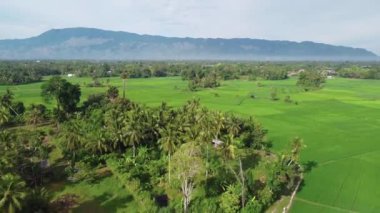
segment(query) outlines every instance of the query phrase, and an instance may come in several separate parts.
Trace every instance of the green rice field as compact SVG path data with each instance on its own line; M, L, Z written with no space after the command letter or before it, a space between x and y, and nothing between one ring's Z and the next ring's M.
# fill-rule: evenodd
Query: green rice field
M269 130L268 139L272 142L274 150L280 151L286 148L293 137L298 136L302 137L307 147L302 151L301 159L307 171L304 176L305 180L297 196L290 212L378 212L380 208L380 185L378 181L380 177L380 81L372 80L360 80L336 78L327 81L324 88L317 91L305 92L296 87L296 79L273 81L259 81L263 86L259 87L256 81L241 80L223 81L221 87L214 89L206 89L195 92L188 91L186 81L182 81L179 77L162 78L128 79L126 95L131 100L151 106L159 105L163 100L172 106L178 106L193 98L199 98L202 104L210 108L236 113L242 116L254 116ZM43 103L40 93L41 82L32 84L13 86L8 87L15 93L16 100L23 101L26 105L34 103ZM91 82L91 78L70 78L69 81L80 84L82 88L82 101L91 94L105 91L108 87L94 88L85 87L87 83ZM122 82L120 78L111 78L109 84L118 86L122 95ZM270 100L270 93L275 88L280 99L276 101ZM294 103L285 103L284 98L289 95ZM95 189L88 189L88 193L98 194ZM120 200L128 199L128 195L122 194ZM64 189L75 191L75 186L71 186ZM0 86L0 92L4 91L8 86ZM107 204L105 208L115 208ZM106 79L102 80L106 85ZM107 187L102 186L99 190ZM104 181L113 180L109 178Z

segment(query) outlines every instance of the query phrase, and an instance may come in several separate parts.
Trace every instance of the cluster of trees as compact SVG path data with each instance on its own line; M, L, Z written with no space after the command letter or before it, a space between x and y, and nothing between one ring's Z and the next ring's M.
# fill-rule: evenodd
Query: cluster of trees
M322 63L323 62L318 63L310 63L301 65L301 63L299 68L306 70L317 70L323 72L327 75L336 75L345 78L371 79L380 79L380 64L376 62L338 62L332 63L334 62L326 63L328 62Z
M289 67L282 66L271 64L264 64L266 65L261 65L256 67L251 70L249 77L250 80L264 79L265 80L283 80L288 78L288 72L290 71Z
M0 62L0 84L8 85L15 84L22 84L41 81L40 80L42 79L42 75L41 70L37 67L31 67L27 64L29 63L13 62Z
M14 131L10 130L4 130L3 127L0 131L0 152L2 153L0 157L0 211L10 213L23 211L24 212L48 212L51 195L45 190L44 185L47 181L45 178L51 177L48 170L45 169L44 165L52 148L51 146L44 142L46 137L45 132L21 130Z
M188 86L191 91L194 91L198 88L212 88L220 86L219 78L216 72L211 69L207 68L197 68L199 69L194 69L186 70L182 72L182 79L184 80L188 80L189 82Z
M48 212L52 207L51 197L43 187L57 177L65 177L69 180L78 182L85 181L90 182L100 178L97 169L106 167L132 195L142 211L157 211L160 207L168 210L190 212L194 211L255 212L262 212L283 194L289 193L300 179L299 153L302 148L302 141L296 137L291 148L280 155L270 152L265 136L267 132L260 124L252 118L243 119L232 114L212 111L200 105L199 100L193 100L178 108L171 108L165 103L153 108L137 104L119 96L118 88L110 87L106 93L91 95L82 107L78 107L80 92L79 86L71 84L56 76L45 83L42 96L56 100L56 108L49 114L43 105L32 105L26 112L18 114L36 125L44 119L52 119L60 125L21 131L5 128L8 118L4 117L1 124L0 135L0 160L0 210L7 212L21 211L34 212ZM57 165L48 165L48 156L53 150L61 152L63 157L59 161L59 167L63 166L67 169L54 170ZM12 102L2 106L10 114Z
M51 131L50 127L42 129L37 128L37 125L53 119L57 122L69 119L74 113L78 111L77 104L79 102L80 90L79 86L73 85L58 77L54 77L44 84L42 95L47 98L53 97L56 99L57 107L52 114L43 104L36 105L34 104L25 109L23 102L15 102L13 93L7 89L0 99L0 153L3 153L0 157L0 211L12 213L15 212L50 212L54 207L51 202L52 195L44 188L48 182L63 176L60 172L49 166L48 156L53 151L55 144L49 143L50 137L55 137L55 131ZM19 125L22 124L30 124L34 126L33 128L13 127L10 125Z
M54 111L54 115L55 113L57 119L61 121L68 117L70 113L76 112L77 106L78 102L79 104L81 93L80 86L72 84L66 80L59 77L53 77L46 82L46 83L42 85L42 90L41 95L46 99L44 100L49 101L55 99L57 108Z
M288 71L291 70L291 66L287 65L279 64L251 63L219 63L215 64L191 64L187 67L183 67L181 73L182 79L189 80L189 88L192 92L198 88L211 88L220 86L220 80L231 80L235 79L244 78L248 75L250 80L264 79L265 80L282 80L288 78Z
M314 89L318 89L322 87L326 79L326 75L323 72L319 71L315 71L311 70L313 71L305 71L300 73L299 76L297 83L297 85L301 87L306 91Z
M37 105L33 104L26 108L22 102L18 101L14 101L14 95L12 91L6 88L4 95L3 93L0 97L0 125L3 127L8 127L21 124L26 124L37 125L38 123L42 123L48 120L50 116L50 113L44 105L40 104Z
M380 67L378 66L373 66L367 67L369 66L363 66L354 65L346 67L341 67L341 68L337 70L338 75L342 77L349 78L369 79L380 79Z
M32 104L26 108L23 103L19 101L14 101L14 95L11 90L7 89L4 94L0 96L0 124L4 127L8 127L26 124L36 126L39 124L53 120L58 121L63 121L70 117L75 112L78 110L77 106L80 100L81 92L79 85L74 85L59 77L53 77L46 82L46 83L42 85L42 89L41 96L48 102L54 99L57 107L52 111L42 104Z
M294 142L292 150L279 156L269 152L265 139L266 131L261 125L251 118L246 119L238 118L233 115L209 110L201 106L198 100L190 101L182 107L176 109L168 107L165 103L155 108L150 108L122 99L112 99L106 94L101 105L93 103L78 116L67 121L62 126L58 136L60 147L69 163L70 175L77 181L91 181L94 177L94 168L108 167L124 186L141 204L140 208L146 211L155 211L160 207L178 211L182 208L184 212L204 210L234 212L241 210L247 212L261 212L283 194L292 190L300 177L301 168L298 163L299 152L301 147L299 139ZM88 171L87 175L82 173Z
M6 90L5 94L1 95L0 112L0 210L2 212L18 212L22 210L25 212L48 212L49 201L51 197L49 193L44 189L45 178L49 176L47 170L44 170L44 166L47 161L48 156L52 149L50 145L46 143L47 132L35 130L31 131L26 129L18 128L7 128L9 125L22 123L26 122L31 124L35 124L46 121L43 119L48 119L48 113L44 105L32 105L25 110L23 102L14 102L14 95L10 90Z

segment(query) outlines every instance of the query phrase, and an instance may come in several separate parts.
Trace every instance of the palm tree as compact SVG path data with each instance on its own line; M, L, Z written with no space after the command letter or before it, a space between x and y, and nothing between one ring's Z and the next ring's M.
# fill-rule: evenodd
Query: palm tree
M65 125L60 134L60 140L62 148L67 152L65 153L71 157L71 167L74 168L77 155L77 154L83 141L83 137L82 127L85 126L79 119L73 119Z
M7 121L8 123L9 118L10 114L9 116L9 111L6 107L2 106L0 106L0 126L6 123Z
M125 141L124 145L128 146L128 145L132 146L133 150L133 156L135 159L136 153L136 147L144 138L143 132L142 129L142 122L139 118L138 114L143 113L140 109L137 108L137 109L129 111L127 114L127 118L124 122L124 126L125 125L123 129Z
M21 210L22 206L22 202L25 198L27 194L26 193L25 182L22 181L20 177L9 174L5 174L7 175L2 176L0 180L0 209L5 212L12 213L16 212L16 210Z
M120 76L123 81L123 99L125 99L125 91L126 87L125 89L126 84L126 80L128 76L127 72L124 71L121 75L122 76Z
M103 153L109 151L109 147L108 145L109 141L106 139L109 138L106 134L105 131L99 130L95 130L90 134L90 138L86 141L85 146L89 151L94 154L99 153Z
M107 98L111 100L112 101L113 101L118 97L119 93L118 88L115 86L109 86L109 87L106 93L107 94Z
M228 133L234 136L235 136L239 133L240 129L239 123L238 122L236 118L232 117L228 120L227 129Z
M33 104L32 104L30 108L25 114L25 119L28 124L32 124L35 128L37 124L43 122L45 119L45 115L43 111L37 106Z
M157 114L157 118L158 128L162 128L171 120L169 119L174 119L171 116L170 112L171 112L169 107L168 107L166 102L162 102L160 106L157 110L158 116Z
M12 106L12 100L14 99L14 95L12 91L8 88L7 88L4 95L1 97L0 101L1 105L5 107L10 109L15 115L20 115L17 113L18 112L14 110Z
M111 141L113 148L114 149L119 151L119 153L121 152L121 148L124 143L125 145L124 139L124 135L123 130L125 117L123 113L118 109L112 109L105 113L104 119L106 128L106 130L109 134L109 137Z
M205 108L204 107L201 111L202 117L202 121L200 125L202 130L202 139L201 139L204 144L206 147L206 163L205 172L206 181L207 181L209 169L209 146L212 141L213 138L216 134L214 126L214 116Z
M215 139L218 139L218 137L222 128L224 128L224 123L225 119L224 114L220 112L216 112L214 116L214 125Z
M235 157L235 152L236 148L234 144L233 145L234 138L232 134L228 134L230 135L227 135L222 146L222 147L221 151L225 161L236 158Z
M176 132L176 131L171 128L169 128L161 131L161 137L158 141L162 150L168 154L168 175L169 185L171 181L171 156L177 147L178 143L178 136Z
M136 147L138 143L139 143L142 138L143 140L143 136L141 132L136 126L137 125L132 124L127 127L125 136L126 138L126 144L124 145L131 145L133 150L133 157L137 156L136 155Z
M305 146L303 142L303 139L299 137L295 137L292 141L292 145L291 143L292 148L291 153L290 160L288 164L288 166L292 164L293 162L297 162L299 160L299 156L300 152Z

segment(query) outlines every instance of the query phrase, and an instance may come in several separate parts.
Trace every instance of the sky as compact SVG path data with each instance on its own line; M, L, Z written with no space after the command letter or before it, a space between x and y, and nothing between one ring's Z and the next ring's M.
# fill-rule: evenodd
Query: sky
M331 44L365 48L380 55L380 0L374 0L63 0L0 0L0 39L32 37L50 29L73 27L88 27L145 34L182 37L241 38L257 38L274 40L311 41Z

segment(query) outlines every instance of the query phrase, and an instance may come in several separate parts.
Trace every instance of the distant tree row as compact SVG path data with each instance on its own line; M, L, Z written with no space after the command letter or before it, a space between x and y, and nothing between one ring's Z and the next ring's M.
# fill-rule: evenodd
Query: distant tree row
M280 80L287 79L288 77L288 72L290 71L289 67L279 66L274 65L270 64L265 64L267 65L262 65L255 68L251 70L250 77L249 75L250 80L264 79L265 80Z
M218 86L214 77L218 80L230 80L242 78L253 80L282 80L288 78L290 73L297 73L301 70L318 70L322 72L327 72L331 71L338 76L350 78L373 79L380 79L380 65L375 63L361 64L348 63L306 62L242 62L183 62L179 61L175 62L153 62L147 61L141 62L103 61L105 62L83 61L2 61L0 64L0 84L22 84L40 81L43 76L56 75L73 75L79 77L92 77L95 81L88 86L100 86L98 78L106 77L119 76L124 72L127 78L145 78L154 77L181 76L187 80L195 80L191 83L190 88L197 87L213 87ZM213 74L207 79L205 79L207 74Z
M95 79L105 77L119 76L123 73L126 73L128 78L143 78L156 77L177 76L181 75L187 78L193 72L202 73L207 72L215 72L219 80L229 80L241 78L245 76L251 76L251 78L259 78L273 80L285 79L287 71L294 69L300 65L292 64L275 64L254 62L250 63L214 62L151 62L147 61L141 62L124 62L110 61L104 62L82 61L4 61L0 63L0 84L21 84L35 82L41 80L43 76L56 75L73 75L79 77L91 77ZM96 84L88 86L98 86Z
M32 67L30 66L26 63L17 63L5 62L1 62L0 65L0 84L6 85L15 84L22 84L40 81L42 79L42 75L41 70L36 67Z
M380 66L365 66L351 65L353 66L343 67L337 70L338 75L342 77L349 78L369 79L380 79Z

